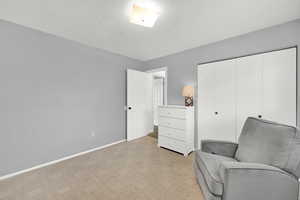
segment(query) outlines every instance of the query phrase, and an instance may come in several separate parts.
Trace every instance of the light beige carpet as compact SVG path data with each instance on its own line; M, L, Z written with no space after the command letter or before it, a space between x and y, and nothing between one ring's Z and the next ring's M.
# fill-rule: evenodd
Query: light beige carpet
M158 126L154 126L153 131L154 132L149 133L148 136L152 137L157 139L158 137Z
M195 179L192 167L193 154L186 158L179 154L157 147L156 139L147 136L131 142L126 142L101 150L78 157L5 180L0 182L0 200L203 200L200 190Z

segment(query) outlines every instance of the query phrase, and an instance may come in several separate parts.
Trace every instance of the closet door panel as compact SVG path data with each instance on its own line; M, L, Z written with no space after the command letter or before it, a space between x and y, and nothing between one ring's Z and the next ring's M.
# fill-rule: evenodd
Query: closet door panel
M215 77L216 81L215 96L216 96L215 101L215 109L216 125L217 123L215 137L211 139L218 139L228 141L236 141L235 114L236 111L235 106L235 68L236 60L226 60L228 61L217 62L215 67L216 69L216 73Z
M210 138L211 135L215 135L216 119L214 115L215 101L215 89L216 85L215 74L216 70L214 66L214 64L206 64L198 66L198 77L197 95L198 121L198 134L199 148L201 145L201 140Z
M262 117L266 119L295 126L296 124L296 47L291 49L283 50L264 54L263 77L263 108Z
M262 63L263 59L262 55L255 55L236 59L236 139L240 136L241 131L246 119L249 117L257 117L260 115L262 108Z
M235 95L234 84L235 80L234 73L235 61L229 60L230 61L225 61L202 65L198 67L198 128L199 142L204 139L212 139L228 141L236 141L235 126Z
M216 81L216 68L214 64L212 63L213 64L208 64L200 65L198 68L198 94L197 92L198 98L198 104L199 108L203 111L211 111L215 105L215 89L217 84Z

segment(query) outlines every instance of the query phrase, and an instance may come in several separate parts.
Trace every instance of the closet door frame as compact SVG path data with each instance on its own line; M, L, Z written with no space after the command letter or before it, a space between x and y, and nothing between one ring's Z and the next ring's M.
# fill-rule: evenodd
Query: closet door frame
M198 126L198 67L201 65L208 64L216 62L220 62L223 61L236 59L250 56L268 53L276 51L280 51L295 48L296 50L296 126L299 126L298 119L299 108L298 101L298 56L298 45L294 45L292 46L288 46L288 47L271 50L264 51L248 54L247 54L240 56L236 56L223 59L221 59L210 61L198 63L196 66L196 75L195 94L195 98L194 96L195 103L194 101L195 109L195 134L196 132L195 137L195 145L197 145L196 148L199 149L200 147L200 142L198 134L199 127Z

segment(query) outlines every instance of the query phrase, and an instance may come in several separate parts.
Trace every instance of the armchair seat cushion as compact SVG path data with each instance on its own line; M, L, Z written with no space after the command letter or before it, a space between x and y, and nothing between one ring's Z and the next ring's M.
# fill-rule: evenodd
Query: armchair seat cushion
M215 195L220 196L223 194L223 183L221 178L219 174L219 170L220 168L221 162L228 161L233 162L237 162L235 159L228 157L207 153L200 151L196 151L195 157L195 161L197 165L205 180L206 185L210 192Z

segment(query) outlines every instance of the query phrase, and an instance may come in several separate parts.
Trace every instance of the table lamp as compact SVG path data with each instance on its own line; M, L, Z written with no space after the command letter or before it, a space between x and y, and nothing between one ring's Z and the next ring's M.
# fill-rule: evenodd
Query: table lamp
M187 85L188 86L184 86L182 90L182 96L186 97L185 98L185 106L193 106L193 102L194 90L193 86Z

